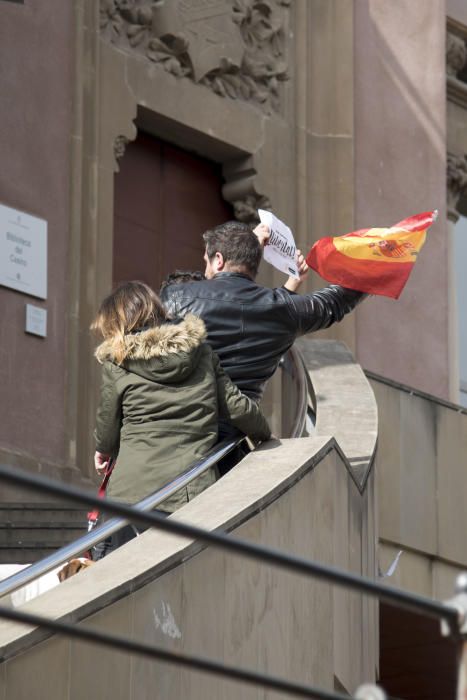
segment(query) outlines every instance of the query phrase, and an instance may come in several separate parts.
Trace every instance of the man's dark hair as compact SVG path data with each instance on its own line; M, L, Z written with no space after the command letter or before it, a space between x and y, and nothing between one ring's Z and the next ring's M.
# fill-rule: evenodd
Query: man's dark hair
M179 270L175 270L174 272L169 274L162 282L160 286L160 292L166 287L175 284L179 284L196 281L202 281L206 279L204 274L199 271Z
M240 271L244 271L255 279L258 270L262 255L262 251L261 246L257 237L249 225L235 221L229 221L205 232L203 236L206 246L206 251L207 257L211 260L217 252L221 253L225 262L233 269L237 268Z

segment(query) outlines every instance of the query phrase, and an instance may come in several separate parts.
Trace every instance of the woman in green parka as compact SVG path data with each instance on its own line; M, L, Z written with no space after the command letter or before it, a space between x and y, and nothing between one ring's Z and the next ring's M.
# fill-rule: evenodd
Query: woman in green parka
M95 432L96 442L95 466L98 473L103 471L111 458L117 458L107 491L109 497L129 503L137 502L171 481L209 451L217 441L218 419L226 420L247 435L257 440L267 440L270 436L270 429L258 405L240 392L220 367L219 360L205 340L206 334L203 321L194 315L188 315L182 320L169 320L158 296L144 283L135 281L122 284L103 301L92 327L105 338L95 354L102 367L102 385ZM160 508L170 514L214 482L218 475L213 467L162 504Z

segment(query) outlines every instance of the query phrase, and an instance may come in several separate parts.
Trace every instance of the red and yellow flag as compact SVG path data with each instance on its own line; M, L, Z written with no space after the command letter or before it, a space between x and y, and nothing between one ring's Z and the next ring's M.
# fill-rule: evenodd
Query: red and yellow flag
M426 238L426 231L437 218L437 210L412 216L389 228L376 228L364 229L337 237L326 237L316 242L310 250L306 259L307 264L329 282L367 293L386 296L396 299L400 296Z

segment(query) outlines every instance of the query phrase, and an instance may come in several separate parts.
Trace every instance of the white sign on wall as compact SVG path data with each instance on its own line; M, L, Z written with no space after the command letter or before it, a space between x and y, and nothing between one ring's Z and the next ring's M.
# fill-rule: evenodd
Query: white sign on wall
M32 296L46 299L47 295L47 222L43 220L0 204L0 284Z
M26 317L25 332L43 337L47 337L47 310L30 304L26 304Z

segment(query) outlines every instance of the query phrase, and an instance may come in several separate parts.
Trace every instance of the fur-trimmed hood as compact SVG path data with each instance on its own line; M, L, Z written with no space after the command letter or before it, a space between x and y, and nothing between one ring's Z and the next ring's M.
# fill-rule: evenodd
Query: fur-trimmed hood
M95 350L95 356L100 363L109 362L117 364L116 358L123 352L123 360L118 364L125 369L157 382L170 383L178 381L191 373L197 362L198 353L206 337L206 329L203 321L195 315L187 314L183 320L177 319L163 323L162 325L138 332L125 335L123 339L115 338L106 340Z

